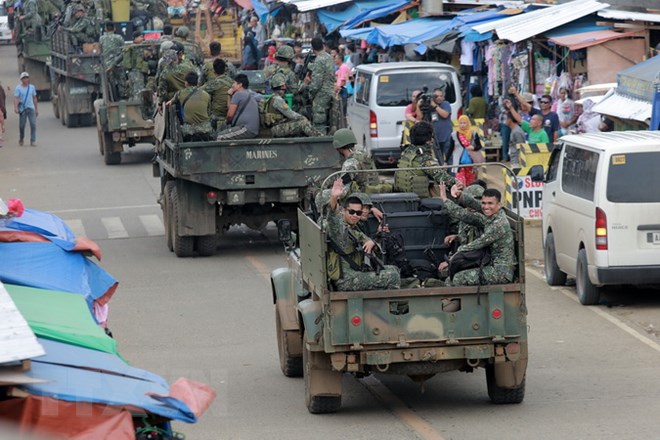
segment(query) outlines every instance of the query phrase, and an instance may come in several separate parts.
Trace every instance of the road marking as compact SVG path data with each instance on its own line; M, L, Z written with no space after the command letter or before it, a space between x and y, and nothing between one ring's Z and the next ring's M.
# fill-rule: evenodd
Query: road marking
M654 350L660 353L660 344L646 336L640 333L635 329L614 316L604 311L598 306L583 306L580 304L575 292L565 287L551 286L547 285L551 290L558 291L565 296L596 314L602 318L608 321ZM545 276L538 273L534 270L528 269L527 272L533 275L542 281L546 283Z
M126 238L129 236L120 218L118 217L105 217L101 219L101 220L108 234L108 239L122 238Z
M153 214L151 215L140 215L139 218L140 221L147 231L147 235L152 236L159 236L164 235L164 228L163 223L158 215Z
M160 204L149 204L147 205L132 205L116 206L108 207L86 208L71 209L59 210L53 210L48 212L55 214L69 213L84 212L89 212L109 210L114 210L133 209L156 208L160 208Z
M70 220L65 220L65 222L69 227L71 229L75 236L80 237L86 237L87 235L81 219L68 219Z
M411 429L417 436L423 440L445 440L445 438L438 432L426 421L412 410L406 406L404 402L393 393L381 382L373 376L369 376L358 381L360 383L379 400L383 403L385 407ZM258 274L270 282L270 274L272 271L266 264L256 257L249 255L245 255L246 260L257 270Z

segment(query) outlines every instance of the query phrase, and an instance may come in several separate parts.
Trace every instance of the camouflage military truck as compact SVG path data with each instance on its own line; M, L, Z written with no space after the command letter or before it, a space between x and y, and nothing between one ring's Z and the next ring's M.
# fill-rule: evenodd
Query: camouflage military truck
M15 42L17 50L18 72L27 71L30 75L30 82L35 86L39 101L48 101L51 97L51 85L49 69L50 55L50 42L45 36L41 38L36 38L34 32L27 32L23 30L22 22L16 20L14 30Z
M280 367L286 377L304 376L305 402L310 413L327 413L340 410L342 395L342 374L347 373L360 378L373 373L405 375L420 383L439 373L456 370L470 372L484 368L488 394L493 403L519 403L524 399L526 370L528 360L523 237L523 222L521 217L510 211L506 211L516 242L515 250L518 257L514 282L510 284L451 287L426 287L362 291L336 291L328 280L326 266L326 252L330 244L325 230L309 214L298 210L298 247L289 241L288 267L275 269L271 274L272 298L274 303ZM412 260L433 251L440 256L447 252L442 245L446 228L443 211L420 211L408 201L386 214L390 230L402 233L407 257ZM280 237L285 242L291 238L284 228L280 228Z
M231 141L185 142L181 140L178 122L174 111L166 111L167 122L163 141L158 143L153 175L161 178L161 204L168 248L179 257L190 257L195 252L202 257L215 254L218 236L232 225L244 224L253 229L261 229L270 221L287 219L296 224L297 209L308 201L309 188L340 168L340 158L333 146L331 137L264 139L252 139Z
M134 77L132 83L126 76L123 68L119 67L116 71L122 71L120 75L109 75L105 68L100 72L102 97L94 102L100 154L104 157L104 162L108 165L113 165L121 163L121 153L125 146L132 147L141 143L155 144L156 140L154 136L154 115L156 107L154 100L153 89L158 60L157 56L160 43L156 41L128 45L123 48L123 57L127 63L133 58L133 53L152 53L151 57L139 56L143 63L143 67L128 66L130 71L128 75L143 74L141 85L134 87L126 87L128 83L137 84Z
M53 107L55 116L61 120L62 124L68 127L87 126L94 124L94 101L101 96L101 77L102 66L98 44L86 45L89 53L79 53L71 46L68 31L58 28L51 37L51 88Z

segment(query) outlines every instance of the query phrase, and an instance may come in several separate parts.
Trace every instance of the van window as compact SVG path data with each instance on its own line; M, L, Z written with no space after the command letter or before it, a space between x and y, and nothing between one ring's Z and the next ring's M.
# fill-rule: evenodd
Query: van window
M372 74L358 73L356 79L355 92L356 102L365 105L369 105L369 98L371 86Z
M557 178L557 174L560 161L559 160L561 153L562 145L558 145L552 152L549 162L548 169L546 175L546 182L554 182Z
M660 202L660 172L660 152L613 154L610 159L606 196L609 201L623 203L649 203Z
M578 197L593 201L595 181L599 157L599 153L569 145L565 145L566 152L565 152L562 170L562 188L564 192L574 195Z
M428 93L430 96L435 88L440 88L445 91L445 100L453 104L456 100L456 93L453 82L451 72L447 71L420 72L410 71L412 72L388 73L383 73L378 76L377 95L377 105L383 107L402 107L408 105L411 101L411 95L414 90L422 90L424 86L428 88Z

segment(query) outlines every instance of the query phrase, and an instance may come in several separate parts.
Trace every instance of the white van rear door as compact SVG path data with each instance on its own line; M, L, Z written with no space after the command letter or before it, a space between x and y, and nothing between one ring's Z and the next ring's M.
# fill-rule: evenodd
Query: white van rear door
M602 199L601 206L607 216L608 266L617 266L660 265L660 151L643 151L612 154L607 165L606 186L600 189Z

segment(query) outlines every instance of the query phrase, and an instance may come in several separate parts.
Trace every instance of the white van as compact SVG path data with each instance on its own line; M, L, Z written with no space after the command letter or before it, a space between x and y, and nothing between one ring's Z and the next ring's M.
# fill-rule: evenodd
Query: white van
M368 151L378 164L395 164L400 156L400 144L405 118L404 109L411 101L411 95L414 90L421 90L426 86L431 97L435 88L442 88L445 92L445 98L452 106L452 119L456 119L461 106L461 94L458 76L455 69L450 65L432 62L392 62L360 65L356 68L355 85L355 94L349 98L347 109L347 122L357 139Z
M631 131L574 135L563 136L551 156L543 190L543 233L546 281L551 285L564 285L567 275L575 276L577 294L581 303L586 305L597 304L600 298L600 285L643 285L660 284L660 131ZM539 169L532 169L533 178L538 178Z

